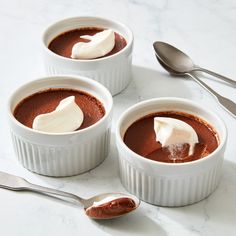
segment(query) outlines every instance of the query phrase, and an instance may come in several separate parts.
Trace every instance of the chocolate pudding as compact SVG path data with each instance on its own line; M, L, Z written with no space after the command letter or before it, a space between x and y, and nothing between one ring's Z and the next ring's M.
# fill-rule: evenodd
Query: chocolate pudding
M54 111L57 106L61 100L67 97L71 96L75 96L75 101L79 107L80 107L84 114L84 119L82 124L79 129L80 130L90 126L94 124L102 118L105 114L105 110L101 102L91 95L85 92L77 90L71 89L58 88L56 89L50 89L38 92L29 96L24 99L18 104L14 110L13 115L19 122L28 127L31 128L34 120L36 116Z
M110 218L117 217L130 212L134 210L137 207L134 201L135 200L133 200L129 198L120 198L113 200L103 204L96 206L92 206L86 209L85 210L87 215L93 218L98 219L105 219Z
M219 144L218 135L210 125L201 119L195 116L188 114L180 112L173 112L160 112L148 115L138 120L131 125L126 131L124 138L124 142L131 150L145 158L157 161L171 163L179 163L192 161L203 158L213 152L217 148ZM168 117L178 119L185 122L190 125L194 129L197 134L199 142L194 147L194 151L192 155L188 155L189 151L189 144L178 145L172 148L170 147L162 147L161 143L156 141L156 135L154 129L154 117Z
M89 40L87 39L80 38L80 36L85 35L93 35L100 32L104 30L103 28L89 27L83 27L85 28L81 28L68 31L61 34L54 38L50 43L48 47L50 50L59 55L64 57L71 58L71 53L73 45L79 42L89 42ZM113 49L103 57L109 56L114 54L118 52L124 48L127 44L126 39L116 32L115 33L115 45Z

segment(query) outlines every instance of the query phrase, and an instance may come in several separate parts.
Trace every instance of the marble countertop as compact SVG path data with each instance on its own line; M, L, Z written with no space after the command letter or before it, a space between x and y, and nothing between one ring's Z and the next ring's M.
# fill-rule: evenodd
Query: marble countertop
M114 142L114 130L117 119L122 111L139 101L154 97L173 96L191 99L216 112L223 118L229 131L227 146L221 181L219 186L213 194L203 201L186 207L168 208L155 206L142 202L140 207L136 212L119 219L101 222L90 220L84 215L82 207L70 205L51 198L27 192L16 192L0 189L0 235L46 235L141 235L157 235L161 236L172 235L236 235L236 226L235 222L236 210L236 161L235 157L236 149L236 134L235 130L236 120L219 106L214 98L193 81L187 78L173 78L164 71L157 62L153 52L152 43L156 40L163 40L175 45L190 55L196 63L232 78L236 80L236 2L232 0L222 1L185 0L181 1L167 0L152 0L148 1L136 0L122 0L118 1L106 0L101 1L65 0L40 0L36 1L26 0L0 0L0 66L1 76L0 101L1 126L0 170L21 176L34 183L67 191L86 197L97 193L117 191L121 192L125 191L119 180L118 173L117 153ZM40 39L42 32L47 25L59 19L78 15L89 15L102 16L118 20L128 25L133 31L135 40L133 56L133 79L128 88L114 98L114 117L112 131L111 152L107 159L98 167L93 170L78 176L66 178L53 178L41 176L30 172L19 165L13 151L7 122L6 109L6 99L12 91L22 84L35 78L45 75L42 60ZM211 77L201 76L204 80L220 93L235 101L236 97L235 89L223 83L217 82Z

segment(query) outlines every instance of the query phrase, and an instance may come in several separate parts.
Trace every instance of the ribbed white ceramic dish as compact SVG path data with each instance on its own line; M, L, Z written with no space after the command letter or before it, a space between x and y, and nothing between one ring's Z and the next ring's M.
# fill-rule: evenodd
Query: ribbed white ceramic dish
M77 17L65 19L57 22L48 27L43 34L43 53L46 71L49 75L64 74L69 74L82 75L93 79L101 83L114 95L122 91L129 83L131 79L132 47L133 49L133 35L129 28L122 24L108 19L97 17L92 17ZM57 36L64 32L81 27L90 27L88 26L106 28L110 28L120 34L126 39L127 43L126 47L117 53L113 55L98 59L82 60L66 58L58 55L49 50L48 47L49 43Z
M22 86L13 93L9 100L8 107L9 119L11 133L15 152L20 163L26 168L32 171L43 175L54 176L68 176L80 174L93 168L100 164L104 160L108 153L110 141L110 132L112 104L113 104L112 97L108 90L102 85L95 81L84 77L58 76L52 76L35 80ZM93 125L81 130L65 133L47 133L34 130L25 126L16 120L13 114L14 109L21 100L34 93L49 88L72 88L87 92L95 97L103 103L106 112L103 118Z
M155 205L166 206L183 206L197 202L205 198L215 190L220 180L221 170L226 142L227 134L226 127L220 118L206 108L196 103L189 100L177 98L160 98L145 101L137 104L125 111L119 120L116 133L117 146L119 154L120 174L121 182L128 191L144 201ZM213 126L219 135L220 143L217 149L207 157L195 161L184 163L166 163L149 160L135 153L124 144L123 139L126 130L133 122L144 116L159 111L179 111L195 115L203 119Z

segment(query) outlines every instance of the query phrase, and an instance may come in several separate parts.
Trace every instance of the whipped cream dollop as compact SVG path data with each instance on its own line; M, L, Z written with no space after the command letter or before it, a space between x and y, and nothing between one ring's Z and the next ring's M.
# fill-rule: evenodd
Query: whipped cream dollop
M84 35L79 37L85 39L91 40L88 42L79 42L75 44L74 45L72 49L71 58L76 59L91 59L104 56L112 50L115 44L115 33L111 29L107 29L94 35Z
M155 117L154 120L154 128L156 136L156 141L159 141L162 145L164 147L175 145L185 144L185 143L189 144L189 155L192 155L194 151L194 147L197 142L198 144L198 138L197 134L193 128L188 124L185 122L178 119L171 118L167 117Z
M33 122L33 129L46 132L55 133L70 132L75 130L79 128L83 122L84 116L82 111L75 101L75 96L69 96L61 101L54 111L36 116Z
M115 200L119 199L123 197L127 198L127 196L119 196L113 197L115 196L111 196L107 197L99 201L95 202L94 202L92 206L94 207L102 205Z

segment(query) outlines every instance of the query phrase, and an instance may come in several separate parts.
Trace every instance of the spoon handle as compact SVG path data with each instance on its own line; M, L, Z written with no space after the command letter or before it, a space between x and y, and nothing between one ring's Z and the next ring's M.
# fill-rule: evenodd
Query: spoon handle
M231 100L222 96L215 91L201 80L195 75L192 73L187 73L187 75L188 75L199 84L214 96L222 107L232 115L235 117L236 117L236 103L235 103Z
M59 190L54 189L37 185L36 184L28 183L28 186L23 188L22 190L26 190L38 193L48 194L53 195L64 197L78 201L81 203L83 200L83 199L73 194Z
M196 70L194 71L201 71L205 73L209 74L222 80L236 87L236 81L232 79L226 77L217 73L204 68L198 67L194 69Z
M24 178L0 171L0 188L2 188L15 191L30 191L38 193L49 194L53 196L55 195L59 196L64 197L78 201L82 203L85 200L73 194L58 190L33 184L25 180Z

